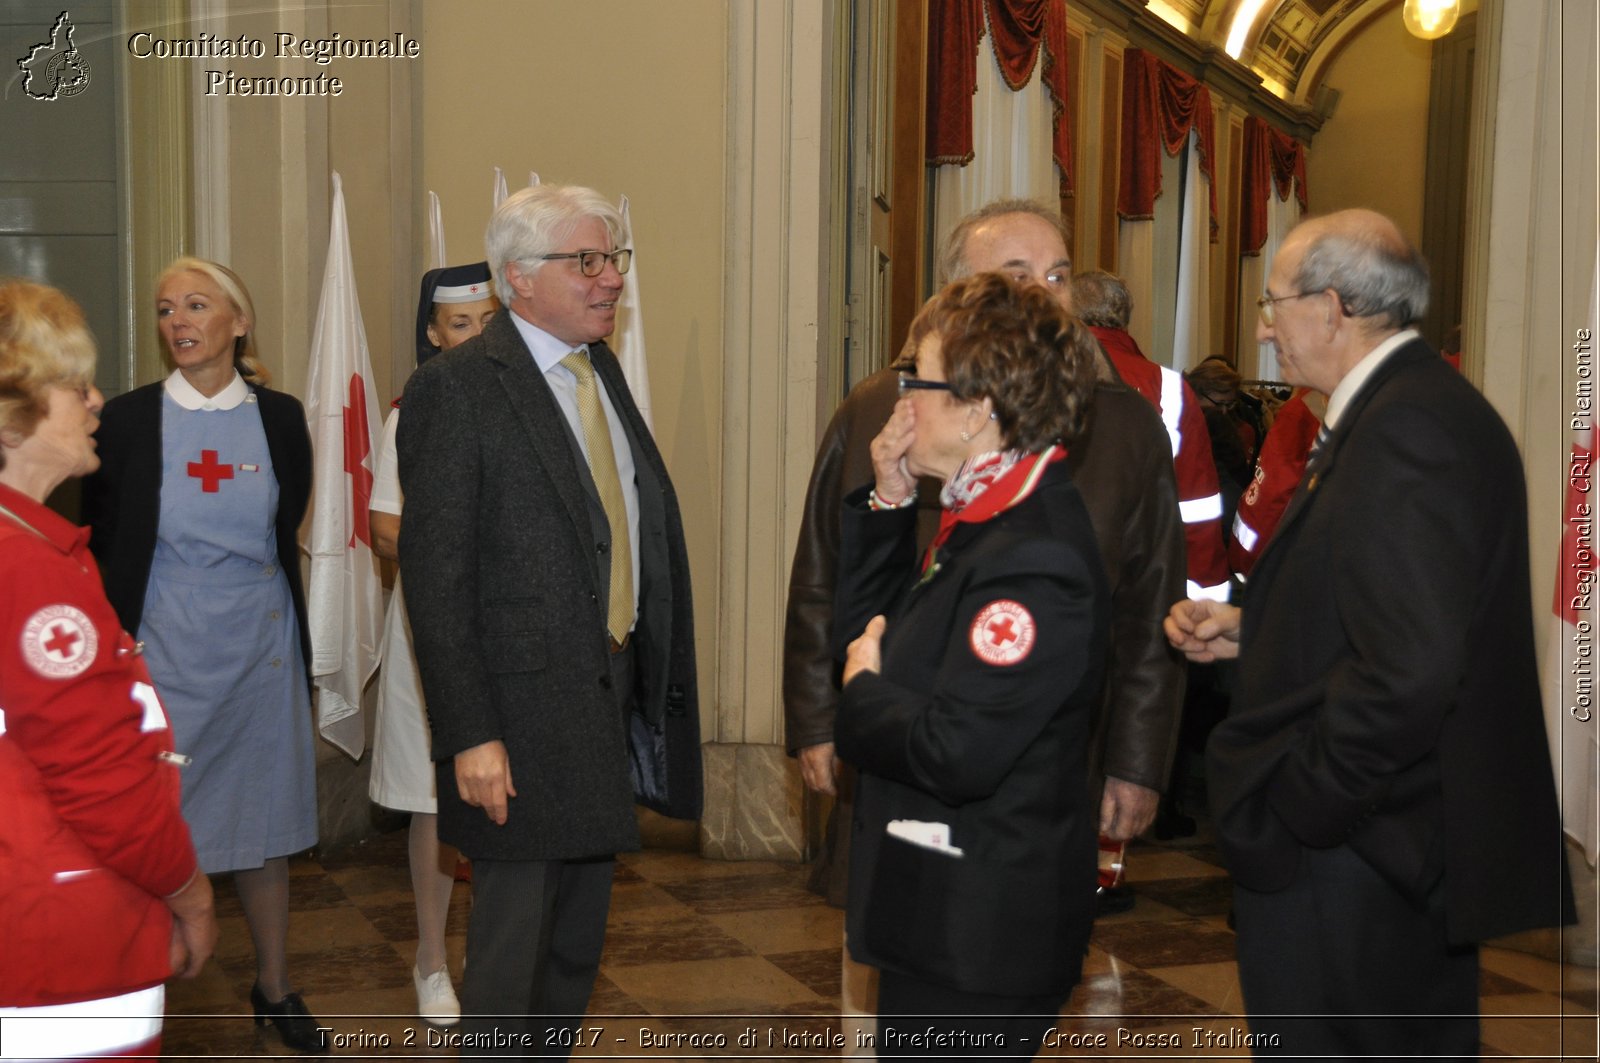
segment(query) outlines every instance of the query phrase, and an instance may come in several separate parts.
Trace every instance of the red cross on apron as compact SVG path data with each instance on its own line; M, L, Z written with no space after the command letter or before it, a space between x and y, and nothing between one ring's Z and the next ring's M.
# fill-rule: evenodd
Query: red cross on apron
M187 466L188 476L202 480L203 493L219 493L221 480L232 479L235 471L231 465L218 463L218 450L201 450L201 462L189 462Z

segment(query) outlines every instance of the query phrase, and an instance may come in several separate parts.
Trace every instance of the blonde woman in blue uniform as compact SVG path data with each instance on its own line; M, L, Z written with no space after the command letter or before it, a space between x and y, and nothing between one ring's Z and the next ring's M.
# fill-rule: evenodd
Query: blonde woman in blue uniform
M273 1024L286 1044L305 1052L328 1051L317 1022L292 986L287 968L288 856L316 844L317 812L304 599L296 535L311 492L311 449L303 407L295 398L269 389L253 341L254 309L239 276L216 263L188 257L175 260L157 279L157 330L175 369L165 381L141 387L106 403L97 437L103 467L85 483L84 506L109 597L125 627L142 641L154 683L169 714L178 752L190 759L182 774L182 805L202 868L208 875L231 871L256 952L257 974L250 996L257 1025Z
M439 1026L459 1022L460 1006L451 981L445 949L445 929L456 864L455 850L442 851L437 834L437 804L427 719L401 586L398 576L389 603L381 653L382 665L369 792L373 802L411 814L408 849L418 928L418 945L413 975L420 1017ZM422 279L417 326L417 364L478 334L500 306L492 291L486 262L429 271ZM377 460L370 516L374 550L382 556L397 561L402 505L395 444L400 413L398 401L386 424Z

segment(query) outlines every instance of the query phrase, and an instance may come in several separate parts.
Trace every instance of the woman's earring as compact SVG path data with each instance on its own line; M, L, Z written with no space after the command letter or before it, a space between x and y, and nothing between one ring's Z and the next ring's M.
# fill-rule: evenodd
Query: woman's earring
M970 442L971 438L971 434L964 428L960 432L960 439L964 442Z

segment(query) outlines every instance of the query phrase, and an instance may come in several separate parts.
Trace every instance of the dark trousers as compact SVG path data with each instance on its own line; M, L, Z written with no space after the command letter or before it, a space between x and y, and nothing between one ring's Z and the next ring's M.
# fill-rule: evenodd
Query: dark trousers
M571 1052L573 1028L581 1025L592 993L603 949L615 860L611 855L580 860L523 861L473 859L473 904L468 924L467 958L462 987L462 1056L486 1055L519 1058L567 1058ZM632 705L634 686L634 652L631 645L611 657L612 686L624 721Z
M582 861L473 860L473 905L468 926L466 967L463 982L462 1056L491 1055L513 1058L566 1058L570 1053L570 1028L581 1024L597 976L608 915L614 860L608 857Z
M879 983L876 1053L879 1060L910 1056L924 1059L1004 1056L1027 1059L1038 1053L1044 1033L1055 1023L1066 993L1014 997L968 992L939 985L908 975L882 970Z
M1479 1051L1478 1002L1478 958L1476 946L1450 946L1446 938L1443 887L1437 884L1421 907L1404 897L1353 850L1343 846L1325 850L1305 850L1299 874L1286 890L1263 894L1235 885L1234 898L1241 986L1252 1035L1275 1035L1276 1043L1253 1045L1256 1055L1342 1059L1389 1059L1421 1054L1434 1059L1475 1058Z

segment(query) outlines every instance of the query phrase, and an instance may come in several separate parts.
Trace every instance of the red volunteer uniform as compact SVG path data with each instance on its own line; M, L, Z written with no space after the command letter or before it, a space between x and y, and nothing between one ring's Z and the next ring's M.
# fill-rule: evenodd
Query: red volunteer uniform
M0 1020L8 1025L7 1051L30 1024L25 1009L110 998L159 986L170 976L171 913L163 898L183 888L198 870L187 827L180 815L178 772L167 722L135 643L122 629L105 595L87 544L89 532L1 484L0 543L0 762L0 978ZM73 1046L74 1054L117 1054L118 1033L99 1023L96 1045ZM148 1017L129 1017L123 1049L149 1039Z
M1197 397L1179 372L1149 361L1126 330L1090 327L1124 381L1157 409L1169 436L1182 518L1186 530L1187 596L1227 601L1229 589L1229 570L1224 549L1221 499L1209 434Z
M1299 390L1280 408L1264 440L1250 485L1241 496L1228 542L1228 561L1235 575L1242 581L1246 579L1276 528L1303 474L1311 447L1321 423L1320 419L1306 404L1304 390Z

